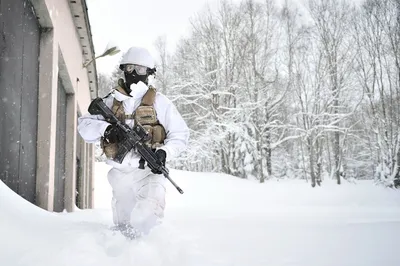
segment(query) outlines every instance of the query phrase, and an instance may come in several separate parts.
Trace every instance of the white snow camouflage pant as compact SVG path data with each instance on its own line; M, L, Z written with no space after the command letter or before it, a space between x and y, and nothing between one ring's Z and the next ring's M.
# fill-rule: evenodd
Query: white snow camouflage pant
M147 234L164 216L166 190L165 185L165 177L162 175L153 174L147 166L145 169L132 168L124 169L112 168L108 173L108 180L112 188L113 194L112 203L113 221L115 225L130 225L142 233Z

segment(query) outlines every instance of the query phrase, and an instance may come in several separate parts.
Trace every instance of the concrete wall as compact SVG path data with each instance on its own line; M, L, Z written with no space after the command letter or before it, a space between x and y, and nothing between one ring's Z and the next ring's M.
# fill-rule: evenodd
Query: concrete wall
M67 93L67 118L65 162L65 209L72 212L75 206L77 169L76 160L77 153L76 148L80 137L77 133L77 118L79 114L85 113L93 97L97 91L96 69L94 63L87 69L82 66L84 62L91 58L94 54L86 11L86 4L84 0L69 1L65 0L32 0L35 12L42 29L40 40L39 92L38 107L37 172L36 201L37 205L49 211L53 210L55 160L56 122L57 100L57 82L60 77ZM93 177L93 161L94 147L90 144L85 144L85 151L81 156L81 163L88 169L82 172L86 193L80 195L86 204L81 205L85 208L91 207L92 195L90 191Z

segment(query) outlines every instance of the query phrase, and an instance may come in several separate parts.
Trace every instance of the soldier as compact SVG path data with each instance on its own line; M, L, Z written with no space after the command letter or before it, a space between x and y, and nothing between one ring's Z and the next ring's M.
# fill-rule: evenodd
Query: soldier
M149 168L139 154L132 150L128 153L121 164L112 160L118 148L118 143L123 140L123 136L117 127L105 121L102 116L86 114L78 119L78 130L83 139L89 143L100 141L105 154L108 159L106 163L112 166L108 174L108 180L112 188L113 194L112 203L113 221L118 229L132 237L148 233L163 218L165 206L166 179L161 173ZM132 47L124 54L119 68L124 72L125 80L120 79L116 88L107 96L103 100L119 119L131 127L136 123L141 124L149 133L150 138L147 143L155 152L159 160L165 165L166 160L174 158L187 148L189 136L189 129L174 105L166 96L156 91L154 87L148 85L148 79L150 75L154 75L156 70L154 60L146 48Z

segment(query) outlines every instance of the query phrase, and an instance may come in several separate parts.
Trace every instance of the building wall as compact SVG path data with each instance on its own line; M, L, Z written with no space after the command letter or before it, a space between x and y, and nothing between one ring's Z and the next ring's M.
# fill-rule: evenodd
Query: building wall
M29 2L22 0L1 0L0 5L0 113L0 178L12 189L31 202L35 201L36 177L36 150L37 128L38 88L38 78L39 64L37 59L39 55L39 47L40 27Z
M66 158L66 120L67 116L66 107L67 95L64 87L61 78L59 78L58 83L58 88L57 95L58 93L57 105L56 134L56 149L55 158L54 191L54 205L53 210L55 211L62 212L65 207L65 178L66 170L65 166Z
M64 208L68 211L72 211L76 203L76 185L83 180L85 186L79 196L84 203L78 207L86 208L90 207L91 195L88 190L92 180L93 157L94 147L90 144L83 144L85 152L77 151L77 143L82 141L77 132L77 119L88 107L97 90L96 69L94 63L88 68L82 68L83 63L94 55L86 9L86 4L84 0L71 1L67 0L12 0L31 3L40 28L39 49L38 86L37 111L37 134L35 198L34 203L39 206L50 211L60 211ZM88 169L77 170L77 155L81 164ZM65 135L57 138L58 130L62 130ZM59 95L60 91L66 95Z

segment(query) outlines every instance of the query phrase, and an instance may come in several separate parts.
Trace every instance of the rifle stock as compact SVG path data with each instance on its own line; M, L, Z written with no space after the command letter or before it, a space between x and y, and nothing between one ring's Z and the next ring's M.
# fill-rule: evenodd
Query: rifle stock
M144 143L147 138L148 134L146 130L139 124L135 125L132 129L127 125L118 119L110 109L106 105L101 98L95 98L91 103L88 109L89 113L93 115L102 115L107 122L114 124L119 128L125 133L125 139L117 145L119 146L117 154L113 160L119 163L121 163L129 151L135 148L136 150L146 162L150 165L152 169L155 169L163 174L165 178L167 178L182 195L184 193L182 189L170 178L169 174L169 170L163 165L162 165L154 151Z

